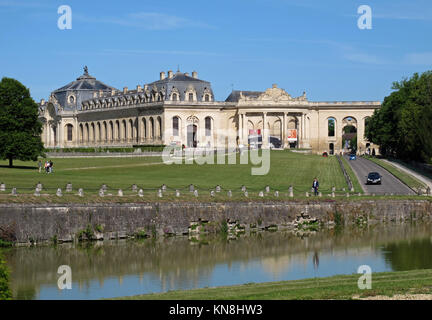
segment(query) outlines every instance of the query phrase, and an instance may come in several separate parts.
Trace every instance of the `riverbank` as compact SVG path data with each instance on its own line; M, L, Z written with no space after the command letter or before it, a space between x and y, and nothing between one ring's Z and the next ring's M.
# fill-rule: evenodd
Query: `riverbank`
M180 291L172 291L164 293L140 295L135 296L116 298L122 300L126 299L137 300L284 300L323 299L382 299L396 295L402 300L415 298L426 299L432 299L432 269L377 273L372 273L372 289L359 290L357 283L361 274L357 274L331 277L299 280L250 284L222 287L208 288Z
M219 202L178 202L174 201L133 203L41 204L0 204L0 239L17 243L30 244L49 242L70 242L88 240L104 240L128 238L167 237L178 235L198 236L202 234L226 232L239 233L261 231L309 229L325 226L367 225L376 223L420 221L429 221L432 217L432 203L428 197L416 200L381 199L348 201L322 200L281 201Z

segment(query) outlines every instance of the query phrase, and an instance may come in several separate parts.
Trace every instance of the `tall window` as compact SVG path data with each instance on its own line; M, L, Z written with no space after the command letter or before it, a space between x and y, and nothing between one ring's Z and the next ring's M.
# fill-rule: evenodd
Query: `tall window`
M188 97L189 95L189 101L193 101L193 93L189 93Z
M329 118L328 121L328 136L330 137L334 137L335 135L335 119L333 118Z
M205 102L209 102L210 101L210 97L209 94L206 94L205 96L205 100L204 98Z
M177 93L173 93L172 95L172 99L173 101L177 101L178 100L178 96Z
M173 120L173 136L179 136L179 119L178 117L174 117Z
M211 119L210 117L206 117L205 120L205 128L206 136L211 136Z
M72 141L73 137L73 126L70 124L68 124L67 127L67 141Z

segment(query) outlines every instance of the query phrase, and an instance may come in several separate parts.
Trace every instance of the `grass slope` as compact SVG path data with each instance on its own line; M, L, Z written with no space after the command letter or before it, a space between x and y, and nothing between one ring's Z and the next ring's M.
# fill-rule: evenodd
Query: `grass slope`
M272 151L270 169L267 175L256 176L251 175L252 164L241 165L238 156L236 165L220 164L209 165L187 164L179 165L175 164L169 165L163 164L161 157L131 158L97 158L53 159L55 172L52 174L38 173L36 162L25 162L15 161L16 168L8 168L6 161L0 161L0 181L6 183L8 194L13 186L17 187L18 191L32 193L37 182L41 182L45 188L51 188L48 192L54 194L57 188L65 188L66 183L71 182L76 190L80 188L97 191L103 182L114 189L130 189L131 184L136 184L141 188L155 189L164 184L173 189L185 189L190 184L194 184L200 190L210 190L219 184L225 189L238 190L242 185L246 185L249 190L258 192L268 185L273 189L287 190L289 185L293 185L295 191L303 193L310 190L313 178L318 177L322 192L330 192L332 185L339 189L347 186L336 158L332 157L326 158L316 155L307 155L295 153L288 151Z
M372 273L372 289L366 290L360 290L357 284L360 274L337 276L326 278L322 278L253 284L248 284L235 286L199 289L180 291L170 291L166 293L142 295L117 298L121 299L146 300L222 300L242 300L255 299L260 300L271 299L275 300L308 299L351 299L356 296L365 297L379 295L391 296L395 294L414 294L419 293L428 294L432 294L432 270L429 269L425 270L420 270L396 272L376 273Z

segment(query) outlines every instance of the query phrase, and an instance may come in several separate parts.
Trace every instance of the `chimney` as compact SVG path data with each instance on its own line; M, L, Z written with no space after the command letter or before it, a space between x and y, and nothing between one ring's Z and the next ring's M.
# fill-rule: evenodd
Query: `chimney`
M277 84L273 84L272 87L273 88L277 88Z
M142 92L142 88L141 85L137 85L137 89L136 87L137 92Z
M161 71L163 72L160 72L160 80L164 80L165 78L165 72Z
M103 90L99 90L99 97L102 97L103 95Z
M168 79L174 78L173 77L173 72L174 71L170 70L168 72Z
M126 94L128 91L128 87L124 87L123 90L123 94Z
M184 73L185 76L189 76L189 73L185 72L187 73Z
M192 73L192 77L196 79L198 79L198 76L196 71L193 71Z
M147 91L148 89L148 85L146 83L144 86L144 90Z
M45 99L41 99L40 104L43 105L45 104Z
M112 89L111 94L113 97L116 93L116 90L114 89Z

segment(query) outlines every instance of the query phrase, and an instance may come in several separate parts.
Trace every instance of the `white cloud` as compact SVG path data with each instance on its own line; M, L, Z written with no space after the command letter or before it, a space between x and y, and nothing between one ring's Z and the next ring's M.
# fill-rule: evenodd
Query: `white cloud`
M409 64L420 65L432 65L432 52L424 52L422 53L411 53L406 55L405 58L405 63Z
M215 27L201 22L176 16L152 12L139 12L128 14L122 17L100 17L76 16L79 20L87 22L114 24L131 27L136 27L151 30L165 30L194 27L214 29Z

